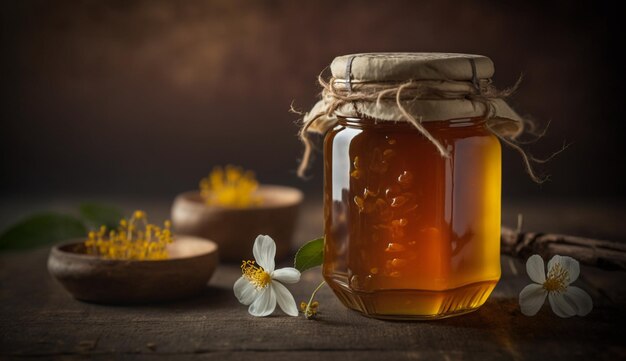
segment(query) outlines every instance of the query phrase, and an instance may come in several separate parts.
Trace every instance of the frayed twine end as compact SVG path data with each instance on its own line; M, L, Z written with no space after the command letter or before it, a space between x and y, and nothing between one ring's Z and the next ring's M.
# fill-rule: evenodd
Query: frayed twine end
M374 102L379 105L383 99L394 100L398 110L409 124L410 123L435 147L442 158L451 158L450 151L424 127L421 118L416 118L405 109L402 100L413 99L418 99L423 96L438 96L446 99L454 99L465 98L481 103L486 107L485 118L490 119L494 112L492 100L508 98L517 90L523 78L521 75L514 85L503 90L499 90L492 86L490 79L484 79L479 89L475 92L464 94L443 94L439 90L424 86L418 81L411 81L393 84L362 84L360 89L346 92L336 87L334 78L325 81L320 73L318 81L322 88L321 97L324 103L323 111L316 114L304 113L295 109L292 102L290 112L303 116L302 123L298 136L304 146L304 152L297 170L298 177L306 179L306 174L314 148L310 133L319 133L323 134L337 122L335 115L336 110L343 105L358 101ZM520 154L524 163L526 172L535 183L541 184L549 180L549 176L539 176L534 169L533 163L540 164L546 163L565 150L570 145L566 145L545 159L537 159L524 150L520 145L525 143L516 139L517 135L510 136L490 127L487 121L488 130L504 143ZM537 134L535 123L527 119L522 119L522 129L526 123L530 128L528 133L535 135L535 141L544 135L547 127ZM311 127L314 123L324 117L325 126L320 130L318 126L311 132Z

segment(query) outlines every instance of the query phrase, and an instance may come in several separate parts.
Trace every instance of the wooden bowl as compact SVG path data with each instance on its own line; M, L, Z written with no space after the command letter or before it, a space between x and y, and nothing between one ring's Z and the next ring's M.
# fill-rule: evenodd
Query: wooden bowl
M48 261L48 270L63 286L71 294L77 299L90 302L110 304L123 304L157 302L177 299L189 296L199 292L205 288L218 263L218 246L214 242L196 237L176 236L174 242L168 245L169 259L144 261L128 260L109 260L96 256L86 254L82 239L72 240L52 248Z
M244 208L232 208L206 205L198 191L194 191L183 193L177 196L173 204L171 218L175 233L184 234L213 239L220 246L220 256L222 260L240 262L244 259L252 259L252 247L255 239L259 234L268 235L275 240L277 247L276 259L284 259L290 254L292 238L298 216L299 207L303 199L302 192L294 188L270 185L261 185L257 193L263 200L261 205Z

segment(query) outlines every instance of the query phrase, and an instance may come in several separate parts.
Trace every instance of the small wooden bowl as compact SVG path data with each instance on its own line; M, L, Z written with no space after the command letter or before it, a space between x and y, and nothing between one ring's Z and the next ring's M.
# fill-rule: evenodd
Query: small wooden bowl
M124 304L168 301L189 296L199 292L205 288L218 263L218 245L214 242L196 237L176 236L174 242L168 245L169 259L144 261L128 260L109 260L85 253L84 240L72 240L52 248L48 261L48 270L63 286L71 294L77 299L90 302L109 304Z
M261 205L244 208L232 208L206 205L198 191L194 191L183 193L177 196L173 204L171 218L175 232L179 234L185 234L212 239L220 246L220 256L222 260L240 262L244 259L252 259L252 247L255 239L259 234L268 235L275 240L277 248L276 259L284 259L289 255L291 247L291 241L298 216L299 207L303 199L303 193L297 189L289 187L269 185L261 185L256 193L264 200Z

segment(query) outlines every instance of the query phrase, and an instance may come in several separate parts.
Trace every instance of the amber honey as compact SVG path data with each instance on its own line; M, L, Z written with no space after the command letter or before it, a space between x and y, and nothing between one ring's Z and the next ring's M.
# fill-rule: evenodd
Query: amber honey
M368 119L341 119L336 127L327 133L325 140L325 251L323 271L325 279L345 305L372 317L407 319L424 319L439 318L473 311L484 303L500 277L500 214L501 155L499 140L486 129L484 121L476 118L429 122L423 123L429 132L444 145L451 155L449 159L442 157L427 139L407 122L378 122Z

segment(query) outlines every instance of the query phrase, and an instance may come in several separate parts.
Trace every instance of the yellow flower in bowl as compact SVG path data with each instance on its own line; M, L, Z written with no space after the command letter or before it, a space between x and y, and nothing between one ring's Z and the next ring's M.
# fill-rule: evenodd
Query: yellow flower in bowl
M302 192L294 188L282 186L260 184L256 179L253 172L234 166L216 167L207 178L200 180L200 190L186 192L177 196L173 204L171 217L174 230L179 234L185 234L212 239L220 246L220 258L227 261L238 262L251 257L251 242L258 234L271 234L276 242L276 259L283 259L289 255L291 248L291 241L298 215L298 210L303 198Z

